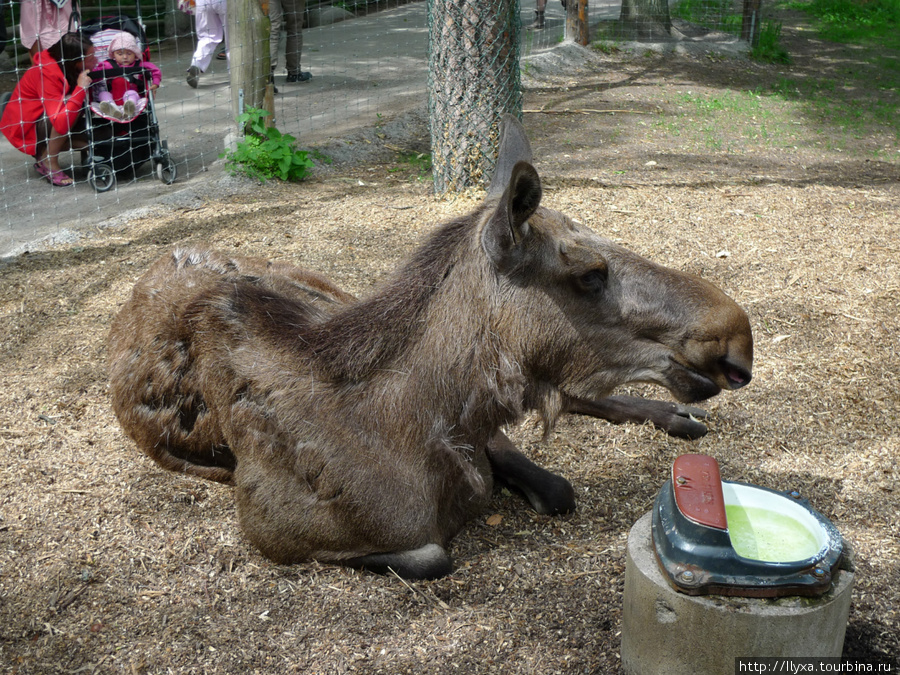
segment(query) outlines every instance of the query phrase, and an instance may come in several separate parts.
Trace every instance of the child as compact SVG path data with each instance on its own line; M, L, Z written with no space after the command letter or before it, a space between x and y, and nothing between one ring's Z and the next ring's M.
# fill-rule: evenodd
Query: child
M105 116L121 120L132 120L141 110L143 101L135 84L124 77L116 77L108 80L102 80L95 85L94 97L98 104L99 111ZM146 86L151 93L157 89L161 80L161 71L154 63L142 60L140 48L134 36L124 30L110 42L108 52L109 58L98 66L96 70L104 70L118 66L122 67L141 66L149 71L151 81ZM136 74L142 79L146 77L146 73Z

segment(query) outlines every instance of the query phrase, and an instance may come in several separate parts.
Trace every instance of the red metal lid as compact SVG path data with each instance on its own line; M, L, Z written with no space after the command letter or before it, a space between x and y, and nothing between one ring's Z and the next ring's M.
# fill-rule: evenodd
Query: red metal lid
M718 462L710 456L698 454L687 454L677 457L673 464L672 476L675 500L677 507L687 518L701 525L727 531L727 520Z

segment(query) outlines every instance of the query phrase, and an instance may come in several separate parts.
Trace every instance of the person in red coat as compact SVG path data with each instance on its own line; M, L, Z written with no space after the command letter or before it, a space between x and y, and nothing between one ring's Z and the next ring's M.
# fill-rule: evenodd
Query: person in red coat
M96 64L93 44L78 33L68 33L48 49L36 55L34 65L26 71L12 93L0 120L0 130L15 148L35 158L35 170L54 185L70 185L74 181L60 169L59 154L71 147L84 147L87 140L76 135L83 120L84 104L91 81L88 73Z

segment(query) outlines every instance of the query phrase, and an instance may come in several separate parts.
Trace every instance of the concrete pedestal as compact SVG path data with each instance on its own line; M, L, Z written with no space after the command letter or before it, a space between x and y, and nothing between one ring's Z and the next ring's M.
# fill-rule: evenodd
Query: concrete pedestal
M841 655L850 606L853 572L835 571L832 590L816 598L791 597L767 599L715 596L689 596L675 591L666 581L655 558L651 536L651 514L647 513L633 527L629 535L627 546L621 655L624 672L629 675L662 675L686 673L733 675L736 657L766 657L770 656L825 657Z

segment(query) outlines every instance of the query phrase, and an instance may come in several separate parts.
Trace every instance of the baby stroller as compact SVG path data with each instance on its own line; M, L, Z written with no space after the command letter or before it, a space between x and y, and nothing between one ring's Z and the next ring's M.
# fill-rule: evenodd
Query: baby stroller
M141 98L133 116L125 118L106 116L93 101L88 104L85 129L89 145L82 151L82 163L88 170L88 181L97 192L109 191L115 184L117 176L126 172L133 173L147 161L152 161L156 177L165 184L173 184L177 175L176 165L169 155L166 141L160 139L160 130L153 97L148 89L149 73L144 67L137 65L92 71L90 75L95 85L101 81L122 77L135 86ZM100 17L82 25L82 32L92 41L98 54L104 57L114 36L121 31L126 31L135 37L142 49L145 60L149 54L143 29L137 20L126 16Z

